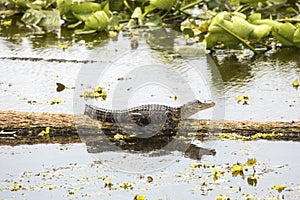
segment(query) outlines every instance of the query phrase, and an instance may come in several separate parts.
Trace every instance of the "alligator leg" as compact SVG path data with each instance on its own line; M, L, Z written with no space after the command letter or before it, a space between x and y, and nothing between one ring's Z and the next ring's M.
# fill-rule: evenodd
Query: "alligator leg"
M151 119L149 115L148 114L146 115L147 114L137 113L130 113L130 117L132 121L141 127L144 127L150 124L151 123Z

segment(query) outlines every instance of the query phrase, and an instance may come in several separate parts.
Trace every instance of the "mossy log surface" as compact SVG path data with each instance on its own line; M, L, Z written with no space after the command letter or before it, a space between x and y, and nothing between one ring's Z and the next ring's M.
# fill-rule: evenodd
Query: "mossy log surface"
M74 143L82 141L78 134L77 128L85 128L87 134L95 132L95 130L106 129L110 129L109 125L104 125L84 115L58 114L52 113L36 113L12 111L0 111L0 145L15 145L26 144L49 143ZM208 134L218 136L219 133L236 134L243 136L250 137L258 133L264 133L269 134L273 133L281 137L275 137L276 140L285 140L300 141L300 122L263 122L241 121L220 121L200 120L190 119L183 122L185 131L190 134L191 133L195 136L200 136L204 134ZM47 127L50 127L50 139L39 136L39 133Z

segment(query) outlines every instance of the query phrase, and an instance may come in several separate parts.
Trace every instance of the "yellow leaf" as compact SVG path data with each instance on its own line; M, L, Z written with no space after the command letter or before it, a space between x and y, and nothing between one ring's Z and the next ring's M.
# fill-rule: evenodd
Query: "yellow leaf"
M277 184L279 185L274 185L273 184L272 189L278 190L276 191L281 192L287 187L282 184Z
M113 185L111 181L111 179L108 179L104 186L105 187L109 188L110 189L111 189Z
M12 24L12 20L7 20L9 21L5 21L1 22L1 25L6 26L10 26Z
M254 166L257 162L256 158L252 158L247 160L247 165L251 167L252 166Z
M65 101L63 100L58 98L54 98L56 99L51 100L50 105L52 105L62 103Z
M51 185L47 187L49 188L47 189L52 190L56 188L56 186L55 185Z
M105 100L106 100L107 96L107 92L105 91L103 91L102 94L102 99Z
M220 176L221 176L221 172L219 170L215 169L213 171L213 180L216 181L217 181Z
M198 163L193 163L189 166L191 166L191 168L198 168L202 167L202 164Z
M240 165L233 165L231 171L233 172L231 173L238 172L242 172L244 168L244 164Z
M125 139L124 138L124 136L118 133L115 135L114 134L114 139L117 140Z
M59 43L58 48L63 50L64 51L69 48L67 45L60 44Z
M246 100L246 103L249 99L249 95L247 94L245 94L243 98L245 102Z
M133 186L129 183L124 183L121 185L119 186L124 189L128 189L132 190L133 188Z
M100 86L96 88L95 87L94 92L96 92L101 94L103 90L103 87Z
M118 35L119 34L115 31L109 31L109 37L114 37Z
M146 196L144 195L136 195L134 198L134 200L145 200L146 198Z
M223 194L219 194L216 198L216 200L226 200L230 199L230 198Z
M237 101L240 102L243 100L243 97L240 95L237 96Z
M299 87L299 83L298 79L295 79L292 83L293 87L298 88Z
M13 184L11 187L11 191L17 191L23 188L23 185L21 184Z

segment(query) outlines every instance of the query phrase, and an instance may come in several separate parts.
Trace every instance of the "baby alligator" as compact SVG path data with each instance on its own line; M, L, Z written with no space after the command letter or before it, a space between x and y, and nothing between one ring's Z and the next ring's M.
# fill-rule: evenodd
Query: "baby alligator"
M135 107L129 109L119 110L112 110L101 108L95 106L89 105L85 105L85 109L84 114L94 119L98 120L102 122L121 123L134 123L141 127L144 127L150 124L162 124L176 122L178 123L179 121L187 118L200 111L213 107L216 104L213 102L202 102L198 100L194 100L179 107L172 107L164 105L156 104L151 104L143 105Z

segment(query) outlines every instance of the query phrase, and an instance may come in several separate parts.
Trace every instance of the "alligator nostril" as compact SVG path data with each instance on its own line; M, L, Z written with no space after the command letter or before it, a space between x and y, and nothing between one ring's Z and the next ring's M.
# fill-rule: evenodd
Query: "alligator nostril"
M204 103L215 103L211 100L205 100Z

